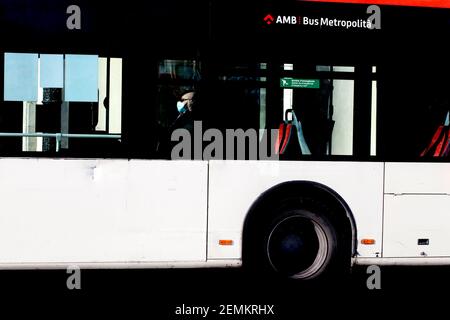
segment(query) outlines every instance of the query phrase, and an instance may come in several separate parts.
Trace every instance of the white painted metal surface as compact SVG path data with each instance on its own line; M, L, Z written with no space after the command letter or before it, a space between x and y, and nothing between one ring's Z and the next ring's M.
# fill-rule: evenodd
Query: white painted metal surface
M188 262L182 261L158 262L141 262L131 261L109 262L92 262L88 263L84 262L60 263L62 262L54 263L0 263L0 270L49 270L66 269L70 267L77 267L81 269L145 269L149 268L156 269L172 269L181 268L185 269L196 268L232 268L239 267L243 264L241 260L219 260L197 261Z
M383 163L345 162L308 162L286 161L279 162L267 161L211 161L209 187L208 259L241 259L243 222L246 215L253 202L264 192L270 188L285 181L302 180L314 181L325 185L337 192L347 203L354 214L358 230L358 239L365 238L371 238L376 240L376 245L358 246L358 253L364 257L374 257L381 253L382 237L383 170ZM219 239L234 239L235 246L219 246Z
M369 162L215 161L208 162L198 161L23 159L0 158L0 268L60 268L73 264L85 267L116 268L238 266L241 260L243 223L250 207L263 192L282 182L300 180L318 182L334 190L345 200L355 217L359 243L362 238L376 239L375 245L358 245L357 264L380 261L385 264L447 264L450 253L449 213L450 199L450 164L386 163L385 192L383 196L383 181L384 164ZM233 246L219 246L220 239L234 240ZM418 239L429 239L429 246L418 245ZM383 229L383 197L384 201L384 233ZM379 260L382 251L384 260Z
M360 265L369 265L392 266L419 266L417 265L424 266L446 266L450 265L450 257L421 257L399 258L373 258L359 257L354 259L353 260L353 264Z
M450 257L450 214L449 210L450 206L450 196L446 195L402 195L398 196L390 195L385 195L385 202L384 240L383 253L383 257L396 257L439 256L446 256ZM429 245L419 245L419 239L429 239Z
M94 263L188 261L197 262L206 261L207 189L207 163L187 161L91 160L17 159L0 159L0 263L17 264Z
M450 257L450 216L449 212L450 204L450 163L385 163L385 189L383 257L417 257L421 256L438 257ZM429 245L419 245L419 239L429 239ZM421 263L422 259L416 262Z
M385 192L397 194L406 193L442 194L443 193L450 194L450 163L385 163Z

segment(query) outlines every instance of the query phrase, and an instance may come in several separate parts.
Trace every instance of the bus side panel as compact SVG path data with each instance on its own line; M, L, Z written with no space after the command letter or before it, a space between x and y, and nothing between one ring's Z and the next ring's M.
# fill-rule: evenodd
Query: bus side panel
M0 263L35 263L46 264L59 263L197 261L206 261L206 234L207 164L203 162L186 162L107 160L4 159L0 159Z
M253 161L210 161L209 200L208 245L208 259L234 259L241 258L243 224L247 213L252 204L263 192L280 183L288 181L301 180L314 181L325 185L337 192L346 202L354 214L357 229L358 239L367 238L375 239L375 245L360 245L357 249L360 256L365 257L372 257L381 256L382 238L383 170L383 163L345 162ZM219 239L229 239L234 240L234 246L219 246Z
M383 246L383 257L441 257L450 256L450 249L448 245L450 241L450 216L449 212L450 202L450 197L447 195L385 195L385 234Z
M400 162L396 163L385 163L385 194L450 194L450 164L446 163L405 163Z
M385 234L383 248L383 257L439 257L450 256L450 248L448 244L450 240L450 216L449 212L450 204L450 164L446 163L386 163L385 172L386 181L385 190L385 209L384 222Z

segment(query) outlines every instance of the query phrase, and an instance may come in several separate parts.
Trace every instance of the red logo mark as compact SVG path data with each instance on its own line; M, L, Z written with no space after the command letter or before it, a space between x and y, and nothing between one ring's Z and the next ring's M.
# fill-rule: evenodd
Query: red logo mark
M270 14L269 14L265 16L264 20L268 25L272 24L273 20L274 22L274 17Z

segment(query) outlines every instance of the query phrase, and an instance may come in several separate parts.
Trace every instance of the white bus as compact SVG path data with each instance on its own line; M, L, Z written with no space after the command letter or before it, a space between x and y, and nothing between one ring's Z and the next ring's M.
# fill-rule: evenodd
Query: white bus
M173 7L152 4L151 10L128 10L119 6L106 9L94 3L81 9L88 13L79 32L69 29L58 24L60 11L38 6L28 12L20 1L10 2L0 28L9 31L1 45L0 69L3 97L0 102L0 269L52 269L75 265L84 268L133 268L238 267L244 265L297 279L313 279L355 265L450 265L450 178L450 164L446 162L448 143L448 62L443 54L435 53L431 62L429 52L445 52L442 44L417 35L400 45L391 20L386 19L388 30L339 31L268 24L264 19L269 10L243 5L230 25L228 3L208 2L191 5L174 1ZM215 150L209 158L203 158L203 149L212 139L202 135L207 128L223 134L227 129L262 132L266 129L278 129L277 151L281 160L222 156L227 152ZM175 129L184 129L200 141L200 155L195 149L191 160L170 160L175 141L171 137ZM355 18L365 15L365 6L334 5L335 14L349 14ZM320 10L325 17L329 12L325 4L296 4L294 16ZM424 12L422 21L439 24L442 12L437 9ZM130 15L121 26L107 24L122 16L125 9ZM128 34L146 34L148 48ZM372 51L360 57L360 47L376 43ZM270 7L272 16L294 9ZM194 121L201 121L203 132L193 132ZM298 126L288 112L293 109L302 127ZM329 42L332 37L342 46L331 54L336 45ZM384 12L409 9L383 7ZM394 52L386 54L382 45L391 47ZM17 18L27 12L27 20Z

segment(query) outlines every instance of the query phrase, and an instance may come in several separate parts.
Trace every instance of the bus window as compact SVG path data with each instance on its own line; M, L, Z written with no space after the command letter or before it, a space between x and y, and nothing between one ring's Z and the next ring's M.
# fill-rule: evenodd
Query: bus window
M333 115L334 127L332 132L331 149L331 155L353 155L353 119L354 97L354 80L349 80L335 79L333 82L333 106L334 110Z
M204 87L207 104L210 107L205 111L205 115L212 127L222 130L229 129L242 129L244 130L253 129L257 130L266 128L267 124L265 120L267 118L266 93L267 78L266 73L267 63L215 63L210 62L209 67L212 72L210 85Z
M292 109L301 124L302 135L309 150L302 155L323 156L349 156L353 155L353 146L354 98L354 79L339 79L339 73L354 73L354 67L329 66L321 65L311 66L292 64L283 64L284 73L280 83L283 90L283 107L284 121L289 121L286 117L286 111ZM295 158L295 154L290 156Z
M379 126L382 140L381 149L386 160L401 160L409 161L420 160L447 160L450 153L450 147L448 137L450 102L448 91L450 87L450 82L448 78L449 66L444 64L440 65L399 65L390 67L389 75L385 74L386 70L380 67L377 71L380 77L380 99L383 99L380 122Z
M243 159L252 160L260 159L262 155L270 155L270 152L264 152L261 144L264 140L265 129L270 129L271 111L266 99L270 92L267 87L268 71L266 62L245 62L219 61L213 59L207 63L209 72L209 81L202 86L202 93L204 109L203 116L207 127L219 130L225 138L225 144L234 144L236 153L226 149L224 153L227 160ZM237 145L239 139L226 135L230 132L245 132L245 140L241 140L245 145L245 154L237 155ZM264 149L272 151L271 145L267 145ZM254 152L258 147L260 152L257 156Z
M193 122L200 113L197 102L198 90L198 84L201 78L201 70L200 63L195 60L178 60L166 59L159 62L158 69L157 105L155 109L156 129L157 143L155 153L157 158L169 158L172 145L170 138L173 131L180 128L188 129L191 133L193 129Z
M26 152L67 155L102 155L106 153L111 155L121 149L122 117L122 58L100 58L96 55L43 54L4 53L4 99L0 103L0 151L4 155L20 154Z
M371 105L371 140L370 144L371 146L370 155L372 156L376 156L377 154L377 116L378 112L377 107L378 96L377 98L378 89L377 80L372 80ZM372 66L372 74L376 76L376 70L377 70L376 66Z
M291 148L279 158L289 160L338 156L354 156L355 135L367 135L369 148L365 156L376 155L376 99L372 98L366 105L359 107L368 109L369 120L362 133L355 130L355 66L308 65L287 62L280 65L272 62L239 63L209 59L204 61L190 60L163 60L159 62L159 81L156 114L159 140L157 156L167 158L170 154L171 132L178 127L173 124L181 117L177 105L185 94L191 92L195 98L195 111L190 121L201 121L203 132L210 128L219 130L225 137L225 132L230 129L255 130L260 142L265 129L278 129L282 122L292 122L291 113L295 115L299 124L296 128L299 138L307 148ZM372 97L376 97L376 82L371 87ZM289 139L289 143L294 144L299 143Z
M170 139L172 131L181 127L176 123L181 119L190 117L190 121L201 121L203 132L209 129L215 129L225 134L226 129L241 129L245 130L252 129L257 130L266 128L266 90L265 85L266 77L259 71L267 69L265 63L241 64L223 62L219 63L211 59L206 61L188 60L164 60L159 63L159 70L158 103L156 116L159 138L157 157L167 157L170 153ZM193 95L193 111L184 113L177 107L188 96Z

